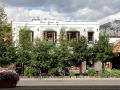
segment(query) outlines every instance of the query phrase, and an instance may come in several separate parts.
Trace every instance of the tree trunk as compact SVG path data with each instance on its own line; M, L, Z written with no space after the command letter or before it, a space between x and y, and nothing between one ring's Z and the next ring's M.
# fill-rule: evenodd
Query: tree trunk
M22 76L24 76L24 64L22 62Z
M102 59L102 72L104 72L104 61Z

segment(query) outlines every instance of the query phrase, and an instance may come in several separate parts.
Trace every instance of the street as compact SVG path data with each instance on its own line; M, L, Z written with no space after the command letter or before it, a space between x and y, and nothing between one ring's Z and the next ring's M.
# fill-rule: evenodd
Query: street
M109 79L74 79L76 80L72 79L41 79L43 80L39 79L22 79L18 82L17 87L9 89L10 90L120 90L120 79L111 79L107 78ZM3 90L5 90L4 88ZM6 90L8 90L7 88Z

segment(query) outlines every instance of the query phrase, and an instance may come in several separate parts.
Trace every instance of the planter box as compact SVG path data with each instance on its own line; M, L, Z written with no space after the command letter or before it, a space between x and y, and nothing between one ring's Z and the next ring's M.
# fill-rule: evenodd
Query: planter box
M16 81L8 80L0 80L0 88L14 88L16 85Z

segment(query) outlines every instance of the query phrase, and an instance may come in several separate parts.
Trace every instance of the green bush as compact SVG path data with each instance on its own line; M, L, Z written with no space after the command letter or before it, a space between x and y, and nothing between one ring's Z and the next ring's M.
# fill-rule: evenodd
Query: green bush
M111 76L111 72L105 69L105 70L100 71L100 76L106 78L112 77Z
M120 70L112 69L113 70L108 70L104 69L106 70L101 71L100 75L101 73L101 77L107 78L111 78L109 77L114 78L120 78Z
M120 76L120 71L115 69L114 69L112 70L111 71L111 77L119 78Z
M94 76L96 72L95 71L92 67L90 70L89 68L87 72L88 76Z
M24 73L24 75L29 77L32 76L38 76L39 74L37 70L31 67L26 67Z
M48 70L48 75L52 76L56 76L58 73L58 68L52 68Z

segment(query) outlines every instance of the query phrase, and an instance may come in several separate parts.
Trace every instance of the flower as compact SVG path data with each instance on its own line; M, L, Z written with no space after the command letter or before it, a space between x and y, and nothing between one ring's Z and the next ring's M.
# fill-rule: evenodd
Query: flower
M4 70L0 71L0 80L10 80L19 81L19 76L15 71L9 70Z

